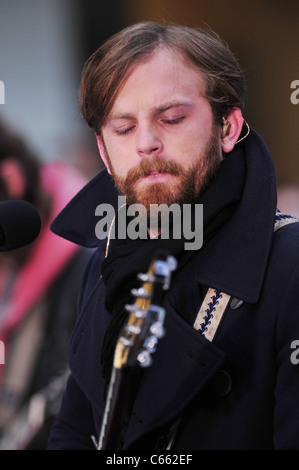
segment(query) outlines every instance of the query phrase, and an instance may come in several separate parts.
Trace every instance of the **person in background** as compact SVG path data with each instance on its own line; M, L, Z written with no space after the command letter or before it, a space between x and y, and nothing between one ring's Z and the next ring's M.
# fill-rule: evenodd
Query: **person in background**
M86 183L86 178L65 162L44 163L35 155L27 143L25 138L14 130L3 120L0 124L0 202L15 199L26 200L35 206L41 216L41 230L35 241L27 246L0 253L0 338L5 346L5 364L0 366L0 449L45 449L49 428L56 414L59 397L62 392L68 371L66 357L68 341L76 318L77 296L83 270L90 256L90 251L56 236L50 230L51 221L80 188Z

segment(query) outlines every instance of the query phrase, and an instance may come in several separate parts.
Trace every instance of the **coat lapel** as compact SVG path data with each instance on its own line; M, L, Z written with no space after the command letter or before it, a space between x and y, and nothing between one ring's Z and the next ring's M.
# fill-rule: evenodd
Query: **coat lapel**
M168 311L165 322L166 336L159 341L157 351L153 357L153 364L146 370L140 383L128 429L126 446L129 446L142 435L165 425L176 418L180 413L202 388L214 375L219 370L225 359L225 355L223 351L207 340L180 317L172 311Z
M275 170L269 151L260 137L252 131L252 135L244 149L246 159L247 175L242 197L233 216L199 253L198 283L209 286L250 303L256 303L259 298L272 243L276 209Z
M134 405L133 414L128 429L128 442L132 442L144 433L148 432L174 419L187 404L219 369L225 360L225 355L223 351L207 340L173 311L168 311L165 320L166 335L159 341L156 353L153 356L153 363L149 368L144 370ZM103 411L105 403L103 398L104 394L104 384L101 374L100 353L100 345L111 316L106 311L104 305L103 285L101 280L91 303L87 304L87 309L83 313L70 345L69 352L71 371L84 392L100 415ZM179 336L176 331L180 331Z

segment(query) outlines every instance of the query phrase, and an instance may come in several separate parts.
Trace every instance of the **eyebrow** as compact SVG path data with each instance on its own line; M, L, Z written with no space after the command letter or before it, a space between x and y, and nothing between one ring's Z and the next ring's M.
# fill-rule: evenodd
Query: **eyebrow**
M155 115L162 114L162 113L167 111L170 109L180 107L191 107L192 103L188 101L170 101L160 106L153 110L153 114ZM121 112L117 112L109 116L108 121L110 121L116 119L133 119L134 117L131 113Z
M157 108L157 109L155 112L155 114L160 114L169 110L170 109L180 107L191 107L192 105L193 104L188 101L173 101L169 102L164 104L166 105L163 105Z
M116 119L129 119L133 118L132 114L128 113L123 113L119 112L121 113L115 113L111 115L108 117L108 121L110 121Z

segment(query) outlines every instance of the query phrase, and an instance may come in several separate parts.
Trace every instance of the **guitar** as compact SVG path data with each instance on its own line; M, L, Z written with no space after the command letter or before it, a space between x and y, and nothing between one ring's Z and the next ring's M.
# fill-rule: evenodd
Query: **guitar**
M121 331L115 349L113 365L108 390L99 441L97 442L93 435L92 438L97 450L105 450L118 449L122 425L122 420L127 411L129 390L131 379L137 367L145 368L150 366L152 362L152 355L155 351L159 340L164 336L164 327L165 309L161 306L164 292L169 288L172 271L176 269L176 259L165 254L157 254L153 259L146 274L139 274L137 278L143 282L142 287L130 291L136 299L134 304L124 306L128 312L128 319Z

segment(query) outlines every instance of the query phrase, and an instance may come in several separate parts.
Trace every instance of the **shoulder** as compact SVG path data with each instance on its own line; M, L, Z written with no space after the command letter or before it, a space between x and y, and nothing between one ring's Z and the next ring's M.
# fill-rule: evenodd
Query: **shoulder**
M276 311L284 298L294 294L298 290L299 280L299 222L294 222L294 221L281 227L273 233L272 243L264 282L264 292L271 298Z
M282 226L278 226L274 232L272 250L272 255L277 256L283 261L291 264L298 263L299 259L299 220L292 218L286 218L282 220ZM278 224L280 224L280 220L278 220Z
M78 303L78 309L80 313L99 282L101 277L101 271L102 259L101 248L93 250L93 255L91 255L83 273L80 292Z
M268 268L267 284L271 292L271 296L275 302L276 308L280 313L279 315L285 320L287 313L288 323L291 330L295 325L299 335L299 324L298 320L299 316L298 288L299 284L299 221L295 221L285 225L278 230L274 232L272 248Z

